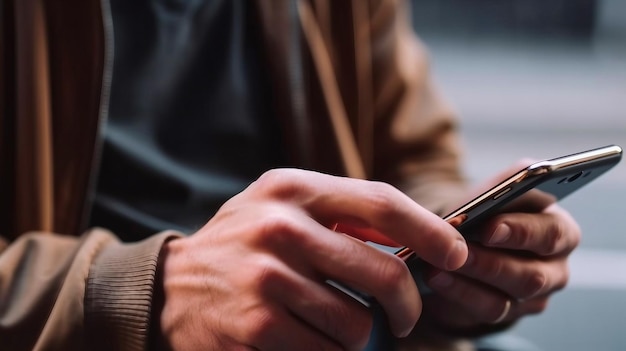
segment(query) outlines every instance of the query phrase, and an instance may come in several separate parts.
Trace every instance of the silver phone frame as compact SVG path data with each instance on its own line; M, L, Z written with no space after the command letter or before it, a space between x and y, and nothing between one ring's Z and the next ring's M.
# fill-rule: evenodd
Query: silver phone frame
M591 162L605 159L609 160L617 157L615 164L617 164L623 152L622 147L615 145L607 146L547 160L539 161L521 170L473 199L447 215L442 219L449 221L470 211L498 195L504 195L499 193L527 179L542 176L556 171ZM414 251L406 246L393 253L406 262L415 256Z

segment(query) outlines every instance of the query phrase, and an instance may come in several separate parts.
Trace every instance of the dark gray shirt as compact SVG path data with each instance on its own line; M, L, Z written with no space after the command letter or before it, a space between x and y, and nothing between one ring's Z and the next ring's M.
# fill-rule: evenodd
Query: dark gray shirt
M281 135L271 109L271 91L264 69L264 57L251 12L253 3L243 0L112 0L115 54L109 116L106 124L100 172L90 224L112 229L125 240L136 240L163 229L174 229L191 232L203 225L226 200L242 190L265 170L284 165Z

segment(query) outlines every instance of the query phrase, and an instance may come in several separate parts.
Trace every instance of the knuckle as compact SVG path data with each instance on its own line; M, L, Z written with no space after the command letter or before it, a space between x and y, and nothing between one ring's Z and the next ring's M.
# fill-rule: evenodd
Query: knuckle
M547 278L546 274L543 271L537 270L530 273L528 278L520 294L515 297L522 299L527 299L536 295L541 292L544 287L546 286Z
M379 278L381 282L381 287L383 287L387 293L393 293L402 285L398 282L403 282L408 278L410 278L410 273L405 263L398 257L389 255L379 266L380 267Z
M559 280L554 286L554 291L558 291L564 289L567 285L567 280Z
M274 208L263 216L259 221L254 232L254 241L261 246L278 245L288 243L292 241L299 231L297 223L286 211L282 211L278 208Z
M580 226L569 213L559 208L557 208L558 213L561 213L561 219L558 221L560 224L565 237L567 246L566 253L570 252L579 245L582 238L582 231Z
M572 219L573 223L573 227L572 232L573 239L576 244L579 244L582 237L582 230L580 226L577 222Z
M275 259L266 258L258 260L257 265L252 268L251 280L253 285L257 287L259 292L268 292L272 289L275 289L284 286L286 282L284 270L282 268Z
M502 260L496 259L491 260L487 261L489 262L485 262L483 266L485 274L495 280L499 280L499 278L502 274L504 268L504 264Z
M245 333L247 335L247 339L254 344L262 344L266 341L271 339L274 335L276 330L280 329L281 322L279 314L275 311L266 307L267 308L262 308L255 312L248 321Z
M574 221L571 227L564 227L562 230L562 235L563 239L562 240L566 242L566 247L563 253L568 254L572 251L579 246L582 239L582 233L581 229L577 223Z
M576 228L572 233L572 238L571 236L572 244L570 250L572 250L579 246L581 242L582 238L582 232L580 228L581 227L576 226Z
M553 223L546 236L546 242L542 249L538 253L545 256L556 254L558 250L561 245L560 245L564 239L565 234L564 229L559 223Z
M369 183L369 205L372 210L373 215L376 216L379 220L384 221L393 220L393 217L396 216L398 207L398 199L396 195L396 189L388 183L374 181Z
M293 177L288 176L289 170L285 169L271 169L264 172L254 183L254 184L258 185L263 188L268 188L274 185L274 184L281 183Z
M561 275L560 279L557 280L554 285L554 290L556 291L564 289L569 281L570 273L569 267L566 262L563 262L561 269L560 268Z
M532 247L533 241L533 230L532 230L526 226L520 226L516 234L519 247L526 248Z
M300 170L290 169L273 169L265 172L253 183L253 187L259 191L267 194L275 198L282 199L292 198L301 192L306 189L306 182L302 180L303 175Z

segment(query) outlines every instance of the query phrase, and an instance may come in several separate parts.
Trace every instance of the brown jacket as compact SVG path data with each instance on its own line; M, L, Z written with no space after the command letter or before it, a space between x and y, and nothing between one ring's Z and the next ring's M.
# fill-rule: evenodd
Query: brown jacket
M160 233L140 243L124 244L104 229L87 229L85 225L99 161L100 127L106 120L112 68L112 23L107 0L0 0L0 251L0 344L2 349L145 349L149 324L153 282L159 250L165 239L179 236L175 232ZM408 9L398 0L283 0L255 1L275 96L281 96L275 107L284 126L293 163L301 167L354 177L383 180L395 185L432 210L440 209L461 187L453 116L432 90L424 50L411 32Z

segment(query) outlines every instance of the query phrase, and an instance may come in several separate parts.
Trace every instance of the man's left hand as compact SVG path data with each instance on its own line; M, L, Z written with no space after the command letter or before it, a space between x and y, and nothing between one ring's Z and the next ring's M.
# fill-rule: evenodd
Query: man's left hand
M566 286L569 274L567 262L569 254L579 245L581 234L578 225L568 213L555 203L538 212L532 212L533 205L540 200L534 201L532 194L528 194L526 199L510 212L496 216L482 227L476 243L471 244L468 259L464 266L457 271L449 272L433 269L427 272L426 282L434 290L434 294L424 301L424 313L438 325L450 331L488 331L513 322L526 315L542 312L546 308L550 295Z

